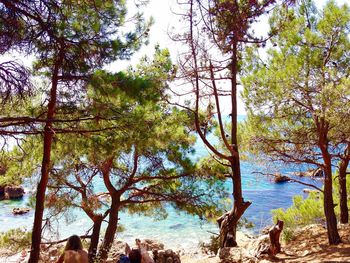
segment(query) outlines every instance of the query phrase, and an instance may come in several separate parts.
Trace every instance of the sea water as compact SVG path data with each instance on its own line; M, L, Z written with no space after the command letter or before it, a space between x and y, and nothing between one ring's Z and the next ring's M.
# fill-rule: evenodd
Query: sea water
M214 233L218 233L218 229L215 223L206 222L195 216L189 216L184 213L180 213L169 207L167 220L158 220L148 217L121 213L119 222L126 229L118 235L118 239L124 240L133 245L135 238L143 239L146 238L156 240L165 244L167 248L180 249L195 249L200 241L208 241L210 236ZM246 162L241 162L241 168L243 193L245 200L249 200L253 203L246 211L244 215L246 219L254 224L254 228L250 231L258 232L261 229L272 224L272 216L270 211L273 209L290 207L292 203L292 197L298 194L303 195L303 189L307 187L297 183L274 183L272 179L255 172L260 172L265 168L254 163ZM6 231L12 228L24 228L31 231L33 222L34 210L24 215L12 215L12 208L26 206L29 197L27 193L23 199L14 201L5 200L0 202L0 232ZM45 233L47 238L56 239L63 239L73 234L84 235L87 230L91 228L92 222L83 212L76 210L71 213L68 222L64 216L53 224L52 228L56 233ZM202 143L199 140L196 145L196 158L206 155L207 151ZM319 186L322 185L322 181L315 181L310 178L298 178L299 180ZM283 174L289 174L294 171L305 170L305 167L296 169L285 167L282 171ZM232 191L232 182L228 181L227 184L230 194Z

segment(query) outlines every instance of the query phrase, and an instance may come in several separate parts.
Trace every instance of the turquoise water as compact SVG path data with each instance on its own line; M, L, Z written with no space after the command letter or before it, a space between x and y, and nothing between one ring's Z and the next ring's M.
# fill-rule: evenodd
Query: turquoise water
M120 223L125 227L125 231L119 234L118 238L133 244L135 238L149 238L162 242L168 247L175 249L191 249L197 247L199 241L207 241L212 232L218 233L218 229L214 223L203 222L198 218L181 213L179 214L169 207L168 211L169 215L166 220L156 221L151 218L123 213L120 216ZM259 167L254 164L246 162L242 162L241 170L242 174L243 191L245 200L251 200L252 204L243 216L255 224L254 232L272 223L270 210L281 207L286 208L292 204L292 197L297 194L303 194L303 189L308 187L295 183L288 183L276 184L270 181L270 179L262 176L257 176L256 172L262 171L263 167ZM32 211L25 215L20 215L16 216L12 215L12 208L25 206L28 201L28 194L26 194L22 200L12 201L0 201L0 207L1 211L0 218L0 232L6 231L12 228L22 227L28 230L32 229L33 217L34 211ZM75 211L70 217L69 223L63 217L51 227L60 234L52 234L46 233L46 236L55 239L64 238L73 234L85 234L87 230L91 227L91 221L81 212ZM202 143L198 142L196 146L196 158L205 155L207 152ZM306 182L321 185L321 181L313 181L308 178L301 178ZM285 167L282 173L289 173L297 170ZM231 185L229 181L228 185L229 189Z

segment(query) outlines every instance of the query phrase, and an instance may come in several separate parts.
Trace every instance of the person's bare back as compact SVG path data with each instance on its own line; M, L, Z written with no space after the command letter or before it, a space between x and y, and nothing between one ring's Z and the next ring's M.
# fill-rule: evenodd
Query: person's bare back
M62 254L60 258L57 262L58 263L64 262L65 263L88 263L88 254L86 251L82 250L76 250L78 251L72 250L67 250Z

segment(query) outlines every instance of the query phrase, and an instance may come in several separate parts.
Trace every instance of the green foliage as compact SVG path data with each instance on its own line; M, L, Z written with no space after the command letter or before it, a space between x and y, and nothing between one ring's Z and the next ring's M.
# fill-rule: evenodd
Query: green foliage
M284 221L284 229L282 234L285 241L289 241L293 239L295 231L299 228L311 224L323 224L325 220L323 205L323 194L319 192L311 192L307 197L303 199L303 197L299 195L293 197L293 205L285 210L281 208L271 211L273 216L273 221L277 222L278 219ZM333 195L334 203L339 204L339 184L337 178L337 176L333 176L333 184L334 182ZM350 176L348 176L347 181L347 186L348 196L350 193ZM338 205L335 208L335 212L338 217L340 213L340 206ZM350 206L350 200L348 200L348 206Z
M334 202L335 204L339 204L340 200L339 189L339 184L338 175L336 175L337 176L334 176L333 181L334 193L335 193L333 196ZM349 208L350 206L350 200L349 195L350 197L350 175L347 175L346 177L346 181L347 197L348 195L347 202ZM335 211L337 215L340 215L340 205L338 205L335 207Z
M322 162L322 157L317 150L318 142L317 123L321 118L327 125L327 139L334 145L340 145L343 137L347 137L350 133L349 125L344 125L343 120L349 118L349 113L346 106L349 102L349 90L347 86L349 82L348 71L350 41L348 37L350 21L350 10L347 5L337 6L334 1L330 1L322 10L317 10L312 1L306 1L302 4L289 9L281 8L275 10L270 20L271 28L278 28L280 32L271 39L275 46L268 49L266 60L260 57L257 48L251 47L246 67L246 77L242 78L244 89L242 94L248 110L248 121L245 129L251 137L245 141L248 148L254 153L264 153L274 160L302 163L311 163Z
M296 236L295 235L295 229L289 228L284 228L282 234L282 239L287 243L294 240Z
M15 229L8 230L10 231L0 233L0 247L8 249L14 252L18 252L29 247L30 247L31 241L31 232L29 232L24 229L19 228L15 228Z
M297 228L308 225L308 224L323 223L325 222L325 218L323 210L323 201L320 193L310 193L307 198L303 199L303 197L298 195L293 197L293 205L285 210L281 208L272 211L274 223L281 219L284 223L284 229L282 233L283 239L288 242L292 239Z
M310 193L307 198L303 199L303 197L298 195L293 197L293 205L289 208L285 210L281 209L272 210L274 221L278 222L277 219L284 221L285 228L286 227L294 228L298 226L303 226L314 223L319 223L323 222L324 218L323 211L323 204L319 194L317 193Z
M246 229L250 229L255 227L254 223L250 221L245 217L243 217L239 220L238 224L238 228L240 229L244 228Z
M199 243L199 247L200 247L203 253L210 254L208 253L216 255L217 254L219 249L220 249L220 240L218 236L217 235L213 235L209 237L211 238L210 239L208 243L202 242Z

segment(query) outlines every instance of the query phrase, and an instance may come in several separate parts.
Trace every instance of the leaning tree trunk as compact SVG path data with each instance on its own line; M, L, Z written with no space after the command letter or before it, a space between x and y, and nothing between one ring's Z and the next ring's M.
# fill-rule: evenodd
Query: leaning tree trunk
M347 194L346 175L346 171L349 163L349 159L343 159L340 163L338 174L339 186L340 209L340 222L346 225L349 221L349 211L347 201Z
M119 201L120 203L119 197L114 197L112 194L112 203L109 216L109 220L107 228L105 234L104 239L99 252L98 255L98 260L104 261L107 257L114 240L115 235L117 230L118 223L119 217L118 219L119 207Z
M96 257L97 250L99 239L101 227L103 219L103 217L101 216L96 216L98 217L94 219L92 235L91 236L91 240L88 252L89 262L89 263L93 263Z
M332 174L331 167L329 164L328 168L326 165L324 172L325 176L324 185L324 211L326 219L327 229L327 233L330 246L331 245L335 245L340 243L341 241L337 228L337 221L336 216L334 210L335 204L334 206L333 198L332 193L333 195L332 186Z
M28 263L36 263L39 261L42 230L42 224L44 209L45 198L45 194L49 177L51 161L51 147L54 134L53 127L52 128L53 121L52 121L55 115L57 96L58 76L60 67L63 61L63 48L61 48L54 69L52 77L52 82L50 94L50 100L48 106L47 118L46 123L44 130L44 134L43 157L41 171L41 177L37 188L34 221L32 235L32 240L30 256Z
M233 247L237 246L236 235L237 231L237 227L239 220L246 210L251 204L250 202L245 202L242 195L242 189L240 173L239 159L234 157L231 168L233 172L232 180L233 182L233 189L234 205L232 210L226 213L217 220L220 230L220 248L227 247Z

